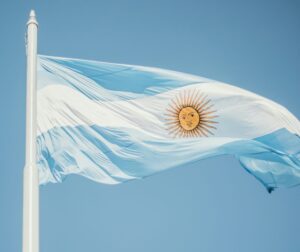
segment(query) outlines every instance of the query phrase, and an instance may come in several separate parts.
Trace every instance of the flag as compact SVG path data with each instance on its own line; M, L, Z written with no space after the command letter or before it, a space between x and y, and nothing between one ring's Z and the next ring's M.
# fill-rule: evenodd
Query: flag
M260 181L270 191L279 187L290 187L300 184L300 124L297 118L281 105L259 95L231 85L193 75L157 68L45 56L40 55L38 59L37 110L37 162L40 184L61 182L68 174L78 174L100 183L115 184L130 180L143 178L164 170L192 163L196 166L200 166L199 160L210 157L228 154L235 156L246 170Z

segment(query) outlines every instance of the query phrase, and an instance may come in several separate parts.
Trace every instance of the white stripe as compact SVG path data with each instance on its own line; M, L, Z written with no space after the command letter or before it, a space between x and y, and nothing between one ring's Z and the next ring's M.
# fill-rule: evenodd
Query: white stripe
M267 99L245 90L229 85L216 82L214 83L204 83L186 86L181 88L171 90L157 95L140 98L133 100L124 100L105 102L91 99L73 88L61 85L50 85L38 91L38 135L55 127L86 125L98 125L104 127L122 128L135 131L137 136L141 135L144 137L167 138L168 134L165 124L165 110L168 106L169 102L180 92L186 89L196 89L205 94L211 99L219 117L217 118L218 124L215 133L215 137L246 138L253 138L270 133L281 128L285 128L294 133L300 134L300 125L298 119L293 116L290 112L283 107Z

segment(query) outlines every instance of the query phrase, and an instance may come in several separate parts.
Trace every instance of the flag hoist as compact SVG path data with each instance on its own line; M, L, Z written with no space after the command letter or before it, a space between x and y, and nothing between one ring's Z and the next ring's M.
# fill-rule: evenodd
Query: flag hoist
M37 120L36 111L36 100L37 64L37 36L38 24L35 15L35 13L32 9L27 24L27 83L26 106L26 152L24 172L23 197L23 252L39 252L39 191L38 172L36 164L36 118Z

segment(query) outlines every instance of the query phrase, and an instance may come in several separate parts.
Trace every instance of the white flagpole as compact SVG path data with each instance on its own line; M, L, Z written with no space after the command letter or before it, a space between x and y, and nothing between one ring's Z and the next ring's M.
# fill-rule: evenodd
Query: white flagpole
M36 95L37 69L37 34L38 24L35 17L35 13L32 9L27 25L27 83L26 106L26 155L24 171L23 192L23 252L39 252L39 190L38 173L36 163Z

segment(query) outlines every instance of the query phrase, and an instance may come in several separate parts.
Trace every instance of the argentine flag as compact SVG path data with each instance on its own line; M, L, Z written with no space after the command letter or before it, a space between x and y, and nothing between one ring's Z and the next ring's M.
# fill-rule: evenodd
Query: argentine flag
M205 158L227 154L234 155L248 172L254 176L270 191L275 188L296 186L300 183L300 124L298 119L282 106L264 97L231 85L192 75L157 68L44 56L38 56L37 125L37 160L40 184L61 182L68 174L78 174L100 183L115 184L130 180L143 178L161 171L191 163L196 166L201 165L198 161Z

